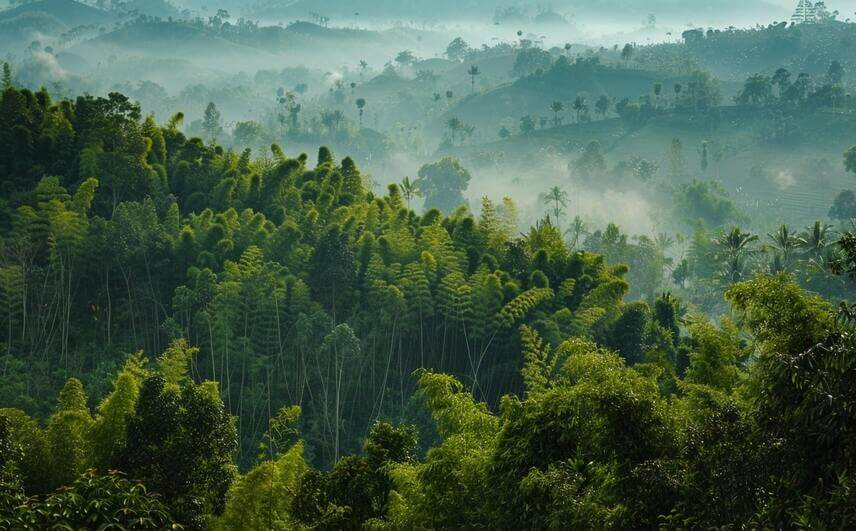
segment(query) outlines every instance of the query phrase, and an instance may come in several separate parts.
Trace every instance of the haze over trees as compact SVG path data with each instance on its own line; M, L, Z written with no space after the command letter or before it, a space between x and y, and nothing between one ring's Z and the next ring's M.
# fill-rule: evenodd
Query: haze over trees
M856 109L851 48L856 26L840 5L788 23L790 12L754 2L724 2L714 11L699 2L608 2L586 5L427 4L332 0L325 2L91 2L18 2L1 12L0 175L0 528L353 529L851 528L856 524L856 302Z

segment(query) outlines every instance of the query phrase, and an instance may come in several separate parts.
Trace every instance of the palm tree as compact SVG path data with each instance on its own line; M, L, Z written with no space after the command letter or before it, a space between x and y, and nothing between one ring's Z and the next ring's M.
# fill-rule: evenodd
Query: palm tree
M480 75L480 72L478 66L474 65L469 68L467 72L470 77L471 75L472 89L473 94L475 90L475 80L476 76Z
M422 194L415 182L410 180L409 177L405 176L401 183L401 187L402 193L407 203L408 209L410 209L410 204L411 200L415 197L421 197Z
M558 114L564 110L564 106L560 101L555 101L551 104L550 109L554 114L554 125L559 127L561 121Z
M334 111L326 111L322 112L321 118L322 124L326 126L329 130L334 131L339 129L339 125L345 119L343 114L339 109Z
M572 237L571 242L571 249L575 249L582 235L586 234L586 226L580 216L575 216L570 228L566 232L566 234L570 234Z
M665 255L670 248L675 244L675 239L667 233L660 233L654 238L654 243L656 247L661 253Z
M454 146L456 132L457 133L463 127L463 123L456 117L451 117L447 122L446 126L450 130L451 138L451 142Z
M555 227L560 228L560 216L564 215L565 208L567 207L568 194L557 186L553 186L544 197L544 203L550 207L557 226Z
M610 106L610 102L609 98L605 95L601 95L595 104L595 109L596 113L601 115L601 116L605 117L608 111Z
M584 97L582 96L577 96L572 104L572 108L576 111L577 117L577 123L581 122L580 121L581 113L585 110L587 110L588 106Z
M817 220L813 225L809 227L802 233L798 239L798 243L799 247L803 248L807 258L811 260L817 259L822 256L831 243L829 236L832 226Z
M744 233L739 227L735 227L729 232L723 233L713 241L716 247L714 259L721 265L718 275L729 285L745 279L748 275L749 264L747 259L754 251L749 245L758 240L758 236L748 233Z
M366 100L363 98L358 98L355 102L359 112L359 125L361 129L362 127L362 122L364 111L364 109L366 105Z
M783 224L774 232L767 235L772 242L772 247L777 251L772 269L776 272L786 271L790 265L792 252L798 245L798 239L791 231L788 226Z
M715 240L718 246L726 253L730 255L740 254L748 250L748 245L758 240L758 237L749 233L745 233L738 227L734 227L730 232L724 233Z

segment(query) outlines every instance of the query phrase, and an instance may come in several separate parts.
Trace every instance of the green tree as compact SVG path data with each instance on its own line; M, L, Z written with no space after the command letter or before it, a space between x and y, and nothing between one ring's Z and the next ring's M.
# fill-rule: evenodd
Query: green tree
M559 227L561 215L563 216L567 207L568 193L557 186L553 186L550 190L544 197L543 201L550 209L551 214L557 225Z
M856 218L856 194L851 190L843 190L837 195L829 212L829 218L843 221Z
M773 100L772 87L772 82L769 77L761 74L755 74L747 79L742 90L736 98L737 103L744 105L748 105L761 106L769 104Z
M452 61L463 61L466 57L470 50L468 43L460 37L455 37L449 44L446 49L445 55Z
M92 425L92 420L87 404L87 399L80 381L71 377L66 383L59 396L56 411L49 421L47 429L47 435L51 451L51 464L53 483L54 487L71 484L75 479L87 469L90 453L88 435Z
M203 118L203 128L208 138L212 143L216 142L217 137L222 133L221 114L213 102L209 102L206 107Z
M405 176L400 185L401 190L407 204L408 209L410 209L411 200L416 197L422 197L422 193L419 189L415 182L411 180L408 176Z
M236 478L228 491L226 505L222 516L214 519L212 528L222 530L249 529L292 529L300 525L292 513L292 505L298 493L301 478L309 470L304 458L304 446L302 442L296 442L293 446L272 459L263 461L247 473Z
M524 48L518 51L510 74L517 79L541 72L547 71L550 67L553 59L548 51L533 46L528 48Z
M456 158L446 157L435 163L427 164L420 168L417 179L415 183L418 188L425 196L425 209L435 208L448 212L467 201L462 194L467 188L471 177L469 173Z
M127 427L136 410L140 387L143 379L146 375L143 357L139 354L129 357L121 371L116 375L111 393L99 404L89 435L92 447L92 466L101 471L107 471L116 463L120 453L127 443Z
M234 475L232 456L236 449L236 428L233 420L226 411L215 382L199 384L187 382L180 386L167 381L163 374L157 373L146 378L142 383L135 413L127 427L127 442L116 464L119 469L140 480L149 488L163 496L177 521L188 528L203 528L206 514L220 515L224 509L225 497Z
M844 161L845 169L850 172L856 174L856 146L852 146L844 155Z
M4 91L13 88L14 86L13 76L11 66L8 62L4 62L2 70L2 87Z
M258 122L252 121L244 121L236 123L233 135L236 142L244 146L251 146L256 144L263 135L263 128Z
M621 52L621 59L626 62L630 61L634 54L635 50L634 46L630 43L626 43Z

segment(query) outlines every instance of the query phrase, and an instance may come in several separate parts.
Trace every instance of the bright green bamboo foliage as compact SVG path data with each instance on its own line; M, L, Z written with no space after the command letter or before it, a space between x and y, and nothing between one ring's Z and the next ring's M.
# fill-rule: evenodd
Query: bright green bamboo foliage
M144 368L144 359L141 352L129 357L123 368L116 376L111 393L102 401L96 410L95 418L89 434L92 453L90 462L92 466L101 471L107 471L115 463L127 442L127 427L136 410L140 387L148 372Z
M21 411L14 409L0 409L0 421L3 427L3 438L0 442L4 447L5 457L3 468L9 482L10 492L20 490L29 495L39 495L49 493L53 487L54 479L52 467L51 446L46 431L34 420Z
M47 433L51 454L52 479L54 488L72 483L89 466L90 447L89 432L93 423L87 403L87 398L80 380L70 378L60 393L55 413L48 422Z
M437 431L443 442L429 450L424 463L398 466L393 469L396 490L392 499L389 518L393 528L460 528L475 525L486 520L489 503L486 497L487 463L495 448L500 419L490 414L485 404L476 402L460 382L448 375L422 372L418 382L419 393L436 423ZM447 507L439 512L436 507Z
M295 406L290 408L283 408L276 417L270 420L267 444L262 446L261 451L264 456L259 464L245 474L237 477L228 491L226 505L222 516L214 519L211 526L215 529L229 530L238 529L254 530L293 529L299 528L299 523L292 514L292 504L299 490L301 477L309 470L304 458L304 442L293 439L297 436L296 422L301 410Z

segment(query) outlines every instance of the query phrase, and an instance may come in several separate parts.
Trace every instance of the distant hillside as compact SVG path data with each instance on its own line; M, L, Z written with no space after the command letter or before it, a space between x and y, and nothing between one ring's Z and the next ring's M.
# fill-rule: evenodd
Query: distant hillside
M85 26L93 28L109 26L114 18L108 13L71 0L42 0L9 9L0 12L0 49L4 53L10 53L14 55L22 55L33 41L37 41L43 46L53 45L60 36L73 28Z
M340 68L344 65L355 68L360 59L368 59L375 68L403 49L412 49L415 53L444 46L447 42L447 36L425 32L409 32L400 30L374 31L328 28L309 23L299 22L286 27L270 26L248 27L224 26L219 29L191 22L158 20L146 20L126 25L116 30L72 47L68 52L89 59L93 64L111 56L130 53L156 57L182 59L196 62L204 68L249 72L255 69L312 64L317 64L329 69Z
M77 45L68 50L72 54L85 58L93 64L112 56L121 57L125 55L142 55L153 58L175 58L191 61L203 67L225 69L233 68L248 69L269 63L275 57L267 51L238 44L225 39L204 28L195 27L181 22L145 22L127 26Z
M134 11L152 17L168 18L169 17L178 18L181 14L179 9L167 0L125 0L123 3L123 10L130 12Z
M589 112L593 112L595 101L603 94L616 101L626 98L634 100L644 94L651 94L654 83L661 82L666 87L683 80L679 78L669 78L655 72L594 64L556 65L547 73L526 77L465 99L446 112L437 125L444 126L446 120L454 116L481 129L481 133L493 136L503 120L515 123L524 115L531 115L536 119L540 116L549 116L552 120L553 114L548 107L555 101L564 104L562 115L567 123L575 113L571 107L572 101L578 96L584 96Z
M48 15L59 21L65 28L72 28L77 26L98 25L112 22L114 17L109 13L72 0L40 0L0 12L0 22L11 20L26 14L40 13Z
M11 18L0 18L0 47L6 52L17 54L21 53L29 46L31 42L48 36L56 36L69 29L54 16L38 12L26 12Z
M801 225L825 217L834 198L842 189L853 188L853 177L844 171L842 154L856 139L856 123L851 116L824 112L793 117L789 127L794 136L788 141L770 141L762 138L773 128L771 117L761 110L756 113L736 108L721 108L718 116L708 117L678 113L658 116L639 128L628 128L619 118L541 129L526 135L516 135L507 140L445 149L443 153L460 157L467 167L477 168L487 161L502 161L503 174L525 176L525 181L493 184L512 187L511 192L523 196L531 195L532 189L545 189L550 185L571 179L567 164L577 159L586 145L593 141L599 142L609 171L621 162L640 157L656 160L660 167L655 180L667 186L678 185L670 177L672 139L681 139L685 159L686 181L693 178L720 180L738 204L756 223L768 226L780 222ZM706 141L713 141L726 152L720 163L715 165L711 156L706 175L700 170L701 144ZM609 182L598 185L609 187Z
M387 61L398 51L408 49L414 52L417 56L434 53L447 45L451 37L441 33L398 28L379 31L356 29L325 27L309 22L299 21L284 27L274 26L262 26L255 29L238 32L225 31L223 37L235 42L286 55L293 53L312 53L312 62L330 57L332 66L338 66L345 62L353 63L362 58Z
M773 73L778 67L786 67L794 73L805 72L815 75L824 74L832 61L837 60L846 65L851 64L856 56L856 24L843 22L830 22L822 24L807 24L792 26L782 23L759 29L744 30L736 29L727 29L685 34L688 38L681 44L662 44L638 49L635 55L637 60L653 65L668 65L690 60L720 78L742 80L756 72Z

